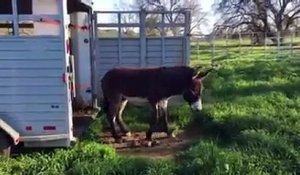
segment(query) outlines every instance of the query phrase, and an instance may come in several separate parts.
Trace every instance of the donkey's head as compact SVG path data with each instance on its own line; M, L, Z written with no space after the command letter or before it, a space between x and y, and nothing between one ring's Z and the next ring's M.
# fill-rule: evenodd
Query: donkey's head
M204 88L203 83L202 81L207 77L212 70L215 70L212 68L206 71L194 71L196 72L193 76L191 82L188 87L184 90L183 95L184 100L187 101L193 111L198 111L202 110L202 92Z

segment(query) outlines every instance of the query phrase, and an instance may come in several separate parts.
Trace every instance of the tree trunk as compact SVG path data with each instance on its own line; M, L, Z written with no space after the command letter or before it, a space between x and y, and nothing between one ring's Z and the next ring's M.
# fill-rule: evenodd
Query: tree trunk
M255 33L251 38L251 44L258 45L264 45L265 43L265 35L262 33Z

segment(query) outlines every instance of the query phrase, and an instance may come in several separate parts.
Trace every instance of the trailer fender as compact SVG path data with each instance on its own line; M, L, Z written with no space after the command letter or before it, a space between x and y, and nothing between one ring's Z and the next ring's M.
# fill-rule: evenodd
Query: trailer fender
M12 138L14 145L17 145L19 143L20 137L19 133L8 124L4 121L5 120L0 119L0 129L1 129L5 132Z

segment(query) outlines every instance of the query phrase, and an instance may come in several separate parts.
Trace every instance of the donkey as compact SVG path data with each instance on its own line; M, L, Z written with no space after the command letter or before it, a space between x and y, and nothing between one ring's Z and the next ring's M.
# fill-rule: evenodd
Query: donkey
M182 95L184 100L187 102L193 111L202 110L202 103L201 98L203 87L202 80L214 69L212 68L206 71L202 72L188 66L175 66L171 67L139 68L114 68L108 71L101 80L101 85L103 96L103 110L106 114L108 120L111 127L111 131L112 135L117 142L121 142L121 136L117 134L115 127L116 122L118 124L121 131L128 136L132 135L122 119L122 114L128 101L128 98L134 97L146 99L149 103L152 109L152 116L149 123L150 127L146 133L146 140L152 141L152 132L165 132L169 137L173 134L168 130L167 111L167 103L169 98L176 95ZM158 130L158 119L161 114L163 117L163 126Z

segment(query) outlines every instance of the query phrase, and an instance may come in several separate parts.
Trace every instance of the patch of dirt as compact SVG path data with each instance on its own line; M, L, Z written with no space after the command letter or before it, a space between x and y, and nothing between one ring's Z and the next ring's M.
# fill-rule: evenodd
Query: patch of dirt
M194 141L200 138L201 132L200 128L197 126L192 126L185 130L178 131L175 138L170 138L164 133L153 133L153 139L159 143L149 146L147 141L145 139L145 131L141 132L132 132L131 137L127 136L123 136L123 143L116 143L112 137L107 127L100 135L100 140L106 144L110 144L115 148L117 152L123 155L134 156L138 156L150 158L161 159L171 159L175 157L179 152L184 150ZM83 132L87 130L89 125L93 122L93 117L73 117L74 127L74 135L79 138Z
M157 143L151 146L150 147L145 139L145 132L134 132L131 137L123 136L123 143L116 143L108 131L101 134L100 138L104 143L109 144L116 148L117 152L124 155L133 156L138 156L150 158L171 159L175 157L179 152L184 150L194 141L200 137L200 129L193 127L185 131L179 131L175 138L170 138L164 133L154 133L153 138Z

